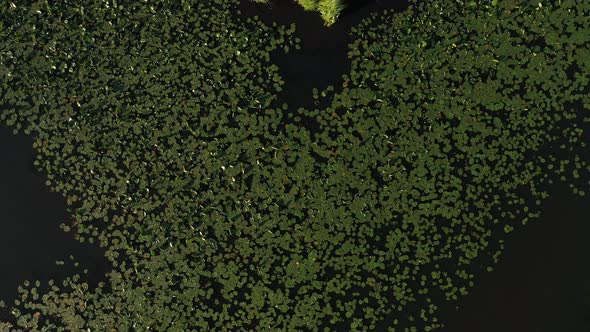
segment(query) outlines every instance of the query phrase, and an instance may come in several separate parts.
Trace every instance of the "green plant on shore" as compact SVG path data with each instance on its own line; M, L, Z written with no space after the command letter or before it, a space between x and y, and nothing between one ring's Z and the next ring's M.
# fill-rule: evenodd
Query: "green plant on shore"
M297 0L297 1L305 10L310 11L315 11L317 8L318 4L318 0Z
M321 16L326 26L330 26L334 24L337 20L340 14L345 7L343 0L295 0L307 11L317 11ZM253 0L251 1L267 3L272 0Z
M345 6L342 0L319 0L318 5L318 10L320 13L322 18L327 26L330 26L335 23Z

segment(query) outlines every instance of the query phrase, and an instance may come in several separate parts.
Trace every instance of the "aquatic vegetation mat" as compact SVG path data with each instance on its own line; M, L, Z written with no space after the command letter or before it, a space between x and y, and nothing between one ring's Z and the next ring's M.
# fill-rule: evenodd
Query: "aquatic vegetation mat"
M296 26L266 26L258 20L236 20L236 1L30 1L0 4L0 104L2 122L35 136L36 165L47 177L47 185L66 195L75 223L62 225L83 241L96 242L105 248L114 268L96 289L88 289L83 271L59 284L24 281L15 304L0 303L15 319L0 325L4 330L67 331L222 331L374 330L385 325L392 331L433 331L444 324L436 317L439 305L468 293L477 271L494 267L509 232L539 215L538 205L548 194L545 188L555 179L567 180L576 194L586 195L588 188L587 134L582 126L589 121L588 75L590 70L590 4L586 1L534 2L514 1L418 1L405 13L384 12L351 31L357 39L350 49L352 67L342 86L316 92L318 108L293 110L276 97L284 84L269 52L297 49Z

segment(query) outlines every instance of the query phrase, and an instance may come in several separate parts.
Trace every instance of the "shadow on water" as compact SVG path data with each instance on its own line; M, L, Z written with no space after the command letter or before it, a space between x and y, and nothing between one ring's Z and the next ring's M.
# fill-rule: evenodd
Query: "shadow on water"
M40 280L43 288L51 278L59 285L64 278L78 273L84 269L88 269L88 275L83 277L92 289L104 279L105 274L110 268L110 264L104 256L104 250L96 244L80 243L74 239L73 233L66 233L59 228L59 224L65 221L67 217L65 200L61 194L52 192L45 184L45 178L34 170L33 162L35 154L32 137L23 134L13 135L11 129L2 125L0 131L0 205L1 215L0 232L1 236L0 245L1 264L0 269L0 298L10 306L18 294L16 288L26 280L33 281ZM76 261L80 262L79 270L74 271L69 265L69 255L73 255ZM8 320L7 313L0 310L0 320ZM59 260L65 261L66 265L58 266L54 263Z

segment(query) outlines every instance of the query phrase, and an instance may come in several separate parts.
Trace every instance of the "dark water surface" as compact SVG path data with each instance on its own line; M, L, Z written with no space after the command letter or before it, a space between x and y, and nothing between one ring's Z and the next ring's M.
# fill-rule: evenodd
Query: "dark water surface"
M559 184L549 191L550 197L542 206L540 218L531 220L526 226L516 228L506 241L504 252L493 272L483 272L476 276L474 287L469 295L459 300L460 310L456 310L450 305L442 310L442 317L448 325L440 332L460 332L464 331L493 332L590 332L590 242L588 238L590 234L590 200L586 197L582 198L573 194L567 185Z
M50 278L60 285L63 278L75 274L68 265L60 266L54 265L57 260L68 262L71 254L80 264L81 269L88 268L88 284L93 288L103 277L109 265L102 249L96 244L81 243L75 240L73 233L66 233L59 228L59 224L67 220L66 201L60 193L51 192L45 184L46 179L35 171L33 163L35 156L32 137L23 134L13 135L10 128L0 124L0 288L0 298L10 305L17 295L17 288L25 280L40 280L44 286ZM0 311L0 319L6 319L5 313Z
M321 91L332 84L338 92L338 87L343 83L341 76L350 71L350 61L347 57L348 45L355 41L348 34L351 28L357 25L364 19L370 17L371 13L380 12L387 9L392 9L398 12L406 10L409 5L409 1L383 0L348 0L348 7L342 12L338 21L330 27L325 27L319 12L307 12L293 0L274 0L269 5L253 3L249 0L241 0L240 9L243 16L248 17L258 16L264 23L270 25L275 22L285 25L296 23L296 37L301 39L301 51L292 50L287 55L282 51L276 51L272 58L272 62L279 67L279 71L285 83L284 88L279 97L288 104L293 111L300 107L310 108L314 107L312 89L316 88Z

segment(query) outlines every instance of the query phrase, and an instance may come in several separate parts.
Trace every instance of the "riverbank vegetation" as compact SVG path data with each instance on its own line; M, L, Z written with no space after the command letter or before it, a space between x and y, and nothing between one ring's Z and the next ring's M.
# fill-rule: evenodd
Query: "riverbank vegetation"
M263 331L336 330L369 331L385 325L392 331L433 331L444 324L437 317L437 307L468 293L481 269L492 269L510 232L538 216L540 201L548 196L547 185L558 179L570 182L573 192L584 197L588 192L587 125L590 106L587 78L590 70L590 4L577 1L546 2L510 1L417 1L404 13L385 12L366 20L351 32L357 40L350 46L351 69L342 85L315 92L318 108L293 110L277 97L284 83L271 59L272 52L299 48L295 26L267 26L255 19L239 20L235 1L106 1L84 4L68 0L57 3L33 1L0 5L0 120L18 130L34 135L38 156L34 164L47 178L47 185L66 196L74 222L62 226L80 239L105 247L114 267L97 289L89 289L82 271L61 283L24 281L15 304L0 303L15 319L0 326L9 331L133 331L242 330Z

